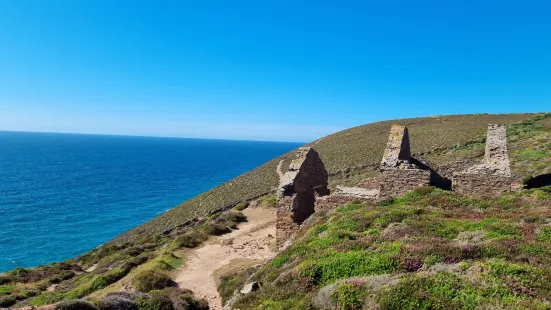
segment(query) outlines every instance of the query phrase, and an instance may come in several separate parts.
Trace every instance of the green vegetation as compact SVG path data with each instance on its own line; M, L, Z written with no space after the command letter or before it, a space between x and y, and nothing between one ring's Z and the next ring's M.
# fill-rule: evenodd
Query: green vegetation
M148 270L137 275L134 279L133 285L135 289L141 292L147 293L153 290L160 290L165 288L169 286L171 282L171 278L165 273L160 271L154 270Z
M366 287L359 284L344 283L340 285L333 295L333 300L336 305L338 309L347 310L353 310L362 309L362 308L366 301L366 297L368 296L368 291Z
M487 307L549 309L549 279L551 260L551 187L543 187L505 195L494 199L471 198L431 187L424 187L393 199L372 204L350 203L330 213L316 214L293 245L280 254L253 276L264 287L240 299L235 307L243 309L305 309L312 305L322 287L336 285L328 300L340 309L357 309L360 303L378 304L382 309L394 309L398 303L411 308L443 309ZM274 190L279 182L275 167L283 160L282 169L287 168L294 153L288 153L190 200L156 218L77 258L34 268L18 268L0 276L0 308L15 305L43 305L61 302L65 310L80 304L73 299L89 297L96 309L107 309L128 299L135 309L163 309L185 304L194 309L205 309L205 302L192 299L192 293L167 287L167 279L183 262L183 252L199 246L211 236L229 232L246 219L239 211L247 208L250 200L258 198L262 205L275 207L277 200ZM330 174L330 184L354 185L363 179L375 176L392 123L409 126L413 154L447 170L450 162L477 162L483 154L487 123L507 123L511 166L515 175L526 180L538 175L551 173L551 113L543 114L443 116L380 122L352 128L323 138L314 144ZM219 289L225 300L249 278L253 269L223 277ZM147 293L112 293L121 289L122 284L138 286ZM369 279L384 277L384 285L374 286Z
M330 300L338 309L359 309L366 304L376 304L382 309L477 309L495 306L499 308L548 309L551 296L551 230L546 221L551 218L551 196L544 200L536 199L537 193L547 193L547 189L533 189L509 194L496 198L473 198L434 188L421 188L382 204L364 203L353 203L339 207L335 212L316 214L295 242L254 275L254 279L264 283L263 289L245 296L238 300L234 307L244 309L301 309L291 305L299 301L304 309L319 302L321 289L351 279L334 287Z
M442 149L451 149L455 147L484 139L486 131L487 124L494 123L506 124L523 121L534 114L503 114L501 115L461 115L406 119L373 123L345 130L328 136L319 141L315 145L327 169L330 173L342 170L356 165L373 165L373 170L378 164L384 151L391 125L395 123L408 126L412 143L412 153L428 153ZM112 243L121 244L138 241L142 242L149 237L154 236L178 226L190 219L197 216L207 216L208 212L221 207L235 205L241 202L270 193L278 185L278 176L276 172L276 168L280 160L285 160L283 167L287 167L292 157L293 151L272 160L261 166L185 202L177 207L146 223L116 238Z
M218 286L218 291L222 299L223 303L230 299L233 295L235 291L241 289L246 282L249 277L257 270L251 267L239 272L224 276L221 277L220 282Z

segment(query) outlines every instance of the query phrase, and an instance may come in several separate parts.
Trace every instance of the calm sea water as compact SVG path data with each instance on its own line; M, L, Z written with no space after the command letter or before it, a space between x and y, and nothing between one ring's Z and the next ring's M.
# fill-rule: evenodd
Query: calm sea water
M79 255L148 220L192 197L299 146L297 143L288 143L160 138L0 132L0 272L20 266L29 267L66 259Z

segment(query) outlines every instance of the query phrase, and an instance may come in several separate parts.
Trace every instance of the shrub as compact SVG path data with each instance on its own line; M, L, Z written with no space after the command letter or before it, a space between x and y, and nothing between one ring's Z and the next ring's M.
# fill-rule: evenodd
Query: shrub
M64 294L59 292L43 292L38 296L31 301L30 304L36 306L40 306L44 305L53 304L63 299L64 299Z
M169 276L161 271L153 270L148 270L139 274L134 278L133 283L134 288L139 291L147 293L153 290L159 290L168 287L172 282Z
M56 304L55 307L56 310L98 310L95 306L88 302L83 300L70 300L68 301L63 301Z
M218 291L220 294L223 304L232 297L235 290L241 288L245 284L247 280L256 270L255 268L248 268L248 269L241 271L237 273L221 277L220 282L218 286Z
M456 276L449 273L442 272L433 277L419 276L414 276L404 279L398 284L388 290L380 292L376 299L382 309L466 309L474 309L477 303L478 295L474 288L470 285L466 285Z
M207 236L196 230L193 231L178 237L174 240L174 246L177 248L195 248L207 239Z
M545 227L543 231L536 236L536 238L538 241L545 242L551 240L551 227Z
M277 197L274 193L273 195L265 196L260 197L259 200L262 204L263 205L269 207L276 207L277 203Z
M338 279L354 277L355 276L365 276L389 273L396 269L398 264L392 257L394 253L373 253L365 251L351 251L349 252L335 252L325 257L314 260L307 260L300 265L302 275L310 284L324 284L332 282Z
M165 261L164 260L160 260L156 262L154 268L161 271L169 271L174 269L172 266Z
M435 190L435 187L433 186L423 186L425 187L421 187L414 190L414 192L421 196L425 196L431 193Z
M206 228L205 229L207 234L212 235L218 236L221 235L231 232L231 229L225 225L224 224L216 223L210 222L212 223L207 224Z
M173 310L174 308L173 302L170 296L167 292L163 291L152 291L150 294L150 298L148 301L146 310Z
M357 310L361 309L365 299L368 293L366 288L360 285L349 283L344 283L339 286L332 296L334 302L339 310Z
M245 209L249 206L249 202L247 201L243 201L239 203L234 207L234 210L239 211L241 211Z
M17 299L15 295L7 295L5 296L0 296L0 307L8 307L14 304L16 304L15 303Z

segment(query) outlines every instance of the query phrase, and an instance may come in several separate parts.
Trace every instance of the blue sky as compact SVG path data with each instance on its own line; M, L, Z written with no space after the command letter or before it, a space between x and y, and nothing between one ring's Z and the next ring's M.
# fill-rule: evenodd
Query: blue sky
M441 114L551 111L551 1L395 1L225 1L116 1L2 0L0 4L0 130L15 130L217 138L292 141L309 141L341 129L380 120Z

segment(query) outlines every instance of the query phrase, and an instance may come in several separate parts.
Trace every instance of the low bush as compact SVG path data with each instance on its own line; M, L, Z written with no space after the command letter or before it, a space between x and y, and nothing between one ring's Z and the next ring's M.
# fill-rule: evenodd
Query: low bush
M63 301L56 304L55 307L56 310L96 310L99 309L92 304L86 301L82 300L69 300L67 301ZM119 309L118 307L117 310Z
M155 290L160 290L170 286L172 282L169 276L163 272L156 270L148 270L139 274L134 278L132 283L135 289L138 291L146 293Z
M361 285L352 283L344 283L339 286L332 296L333 301L336 305L338 310L357 310L362 309L362 307L368 294L367 288Z
M16 296L14 295L7 295L3 296L0 296L0 307L8 307L14 305L17 300Z
M239 203L233 208L233 209L237 211L242 211L248 207L250 203L247 201L243 201Z
M227 225L219 223L215 223L211 222L212 223L207 224L205 228L206 233L210 235L218 236L231 232L231 230Z
M222 299L223 304L232 297L235 290L241 289L248 279L256 270L255 268L249 268L239 272L221 277L220 282L218 286L218 291Z
M260 197L259 200L263 206L270 207L276 207L277 203L277 197L274 193L273 195L265 196Z

